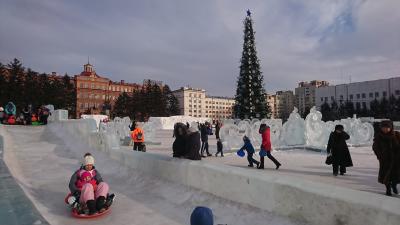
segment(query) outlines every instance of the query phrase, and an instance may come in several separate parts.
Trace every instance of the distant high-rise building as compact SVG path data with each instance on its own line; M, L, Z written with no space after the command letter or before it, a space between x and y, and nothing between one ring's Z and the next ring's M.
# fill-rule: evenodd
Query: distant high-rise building
M295 90L295 106L298 108L300 115L304 116L307 112L308 113L311 108L316 105L316 89L320 87L330 86L328 85L330 84L326 81L312 80L314 81L306 82L300 82Z

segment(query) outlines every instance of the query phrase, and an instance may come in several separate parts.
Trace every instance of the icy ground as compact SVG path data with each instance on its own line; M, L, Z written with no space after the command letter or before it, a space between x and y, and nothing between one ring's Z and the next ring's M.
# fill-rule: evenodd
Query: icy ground
M288 176L293 176L303 178L309 180L325 183L353 189L381 194L384 194L385 187L377 182L378 172L379 168L378 161L372 150L372 146L351 148L350 149L354 167L348 168L345 176L332 177L332 167L325 164L326 153L312 152L314 151L300 149L273 151L272 153L275 158L282 163L282 167L277 172L273 163L266 157L265 162L266 169L261 171L254 168L248 168L247 157L242 158L238 157L235 152L225 153L223 159L219 156L215 158L216 146L216 141L215 136L209 136L210 152L214 155L211 157L203 158L203 160L212 163L224 164L243 168L244 169L254 170L254 172L267 176L272 173L276 173ZM164 130L157 132L156 137L163 145L147 145L147 152L154 152L160 154L167 154L172 156L172 152L171 147L174 139L172 137L172 130ZM256 153L254 158L259 161L259 157ZM122 148L129 149L132 147L123 146Z
M215 224L249 224L253 225L264 224L286 225L303 223L269 213L256 208L226 200L217 197L188 187L163 180L153 178L119 165L116 161L112 160L101 152L86 147L62 134L62 139L58 138L45 127L4 126L4 139L7 146L4 153L6 163L12 174L39 211L50 224L94 224L98 225L119 224L163 225L190 224L189 220L190 214L194 207L200 205L208 206L213 210L215 217ZM70 217L70 212L64 202L64 198L68 191L68 183L71 175L79 166L84 152L92 152L96 160L96 165L105 180L111 186L111 192L117 193L117 199L110 214L100 218L89 220L81 220ZM149 146L149 152L171 154L170 146L172 139L168 132L160 133L164 142L161 146ZM215 163L225 163L237 166L246 166L244 159L238 159L231 155L222 159L214 157L206 160ZM285 166L289 164L281 155L276 154ZM255 171L255 172L267 174L274 171ZM291 173L283 169L278 173ZM371 172L371 180L375 179L375 174ZM321 165L319 161L315 163L317 167ZM330 169L326 168L327 177Z

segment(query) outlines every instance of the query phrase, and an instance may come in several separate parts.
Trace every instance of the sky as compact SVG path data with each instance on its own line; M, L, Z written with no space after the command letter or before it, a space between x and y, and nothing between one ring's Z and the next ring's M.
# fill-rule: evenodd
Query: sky
M0 0L0 63L7 64L14 58L21 60L24 66L40 72L75 75L80 73L88 58L98 74L112 80L141 83L145 79L161 80L173 89L185 86L205 89L208 95L234 97L243 45L243 23L248 8L252 12L253 28L256 32L255 39L266 91L272 93L281 90L294 90L300 81L326 80L333 84L338 84L400 76L400 0L241 0L170 0L112 0L70 0L66 1L54 0Z

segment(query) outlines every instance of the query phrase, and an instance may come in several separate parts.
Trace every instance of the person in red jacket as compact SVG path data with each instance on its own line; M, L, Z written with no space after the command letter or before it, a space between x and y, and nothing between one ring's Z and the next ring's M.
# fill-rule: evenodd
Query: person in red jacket
M276 170L277 168L278 170L281 165L271 154L272 149L271 145L270 134L270 127L265 124L261 124L259 130L259 132L262 136L262 142L260 152L260 164L258 167L258 169L264 169L264 158L265 154L271 161L273 161L276 166Z

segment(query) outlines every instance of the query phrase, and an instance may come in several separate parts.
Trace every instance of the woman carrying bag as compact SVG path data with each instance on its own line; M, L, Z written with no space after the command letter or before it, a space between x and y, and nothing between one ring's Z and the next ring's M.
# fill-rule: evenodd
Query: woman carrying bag
M262 136L262 143L261 148L259 153L260 157L260 163L258 167L258 169L264 169L264 157L266 156L272 161L273 161L276 167L278 170L281 165L271 154L272 149L271 145L270 136L270 127L265 124L261 124L259 130L259 132Z
M328 157L326 161L327 164L331 163L333 168L333 176L337 176L340 170L340 175L344 175L346 172L346 167L352 167L353 165L349 150L347 146L346 141L351 137L344 131L344 127L341 125L335 125L335 131L331 133L328 142L327 149Z

